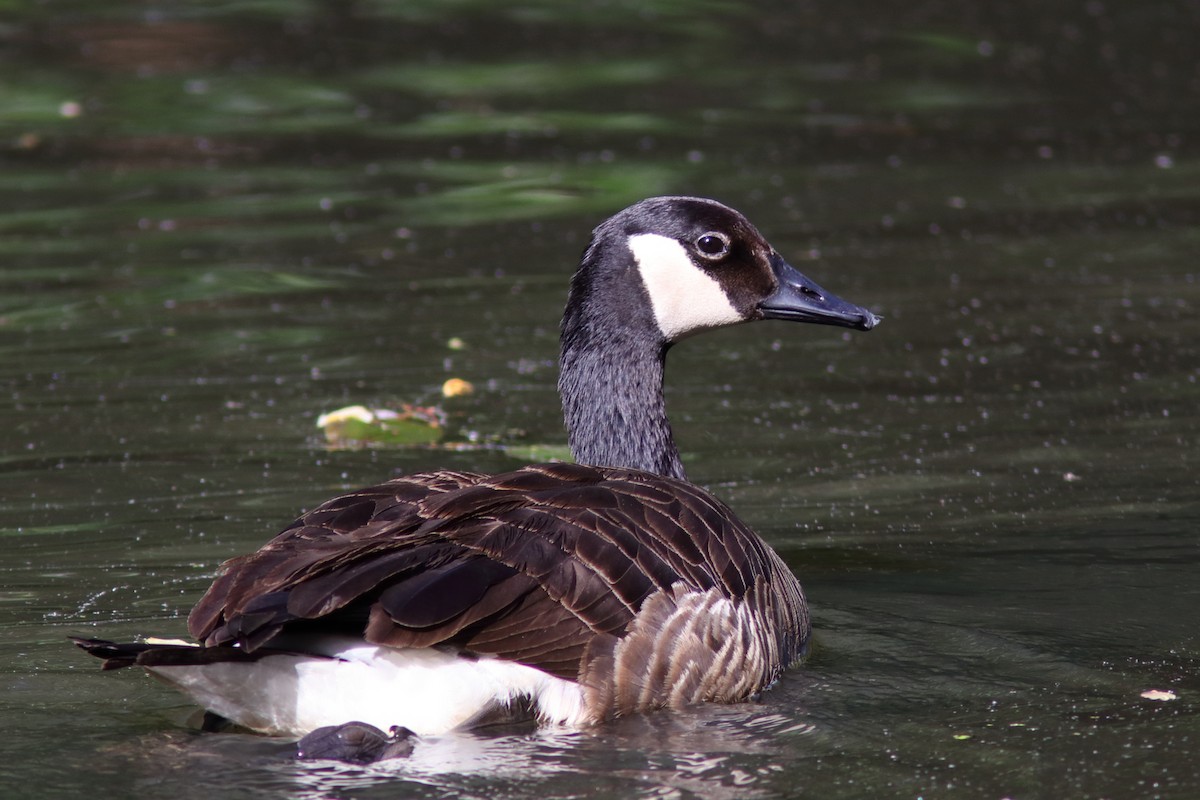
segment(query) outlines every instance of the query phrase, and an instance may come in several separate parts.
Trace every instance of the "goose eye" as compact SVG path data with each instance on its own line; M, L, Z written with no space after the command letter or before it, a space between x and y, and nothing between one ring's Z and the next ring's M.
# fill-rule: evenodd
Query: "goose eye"
M710 232L702 235L696 240L696 248L704 257L715 259L725 256L729 251L729 241L727 237L722 234L714 232Z

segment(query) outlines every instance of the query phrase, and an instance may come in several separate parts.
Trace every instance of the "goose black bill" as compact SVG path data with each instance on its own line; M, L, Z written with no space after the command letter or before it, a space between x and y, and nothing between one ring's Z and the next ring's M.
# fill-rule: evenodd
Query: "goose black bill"
M763 319L775 319L846 327L866 331L876 326L881 319L865 308L847 301L827 291L793 267L776 253L771 260L771 267L778 281L778 288L758 304Z

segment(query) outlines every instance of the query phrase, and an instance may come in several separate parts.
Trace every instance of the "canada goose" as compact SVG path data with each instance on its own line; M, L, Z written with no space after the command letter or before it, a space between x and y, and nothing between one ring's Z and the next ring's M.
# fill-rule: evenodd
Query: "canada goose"
M195 643L163 641L129 644L79 639L76 643L114 668L138 664L220 716L258 732L294 736L356 720L386 730L396 725L426 735L518 717L579 727L631 712L696 703L742 701L766 688L804 652L811 629L802 587L775 552L720 501L686 480L665 412L662 385L665 353L672 344L695 332L754 320L780 319L870 330L879 318L830 294L790 266L740 213L709 199L664 196L641 201L597 226L572 281L562 325L560 391L575 464L548 462L493 476L448 470L405 476L329 500L305 514L258 551L229 561L187 619Z

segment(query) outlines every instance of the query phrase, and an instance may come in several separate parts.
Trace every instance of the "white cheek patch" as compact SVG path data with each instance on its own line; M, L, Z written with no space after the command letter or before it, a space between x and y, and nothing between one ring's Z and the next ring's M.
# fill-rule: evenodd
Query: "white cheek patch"
M656 234L638 234L630 237L629 244L650 299L658 326L668 341L674 341L693 333L746 321L744 316L735 309L719 283L711 276L695 265L681 244L672 238Z

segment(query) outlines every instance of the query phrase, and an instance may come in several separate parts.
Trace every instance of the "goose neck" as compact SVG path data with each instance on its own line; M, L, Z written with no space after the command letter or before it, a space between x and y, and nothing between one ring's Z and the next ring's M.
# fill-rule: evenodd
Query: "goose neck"
M603 466L631 467L684 480L685 474L666 414L663 386L666 346L627 336L564 338L559 385L572 454L578 462Z

